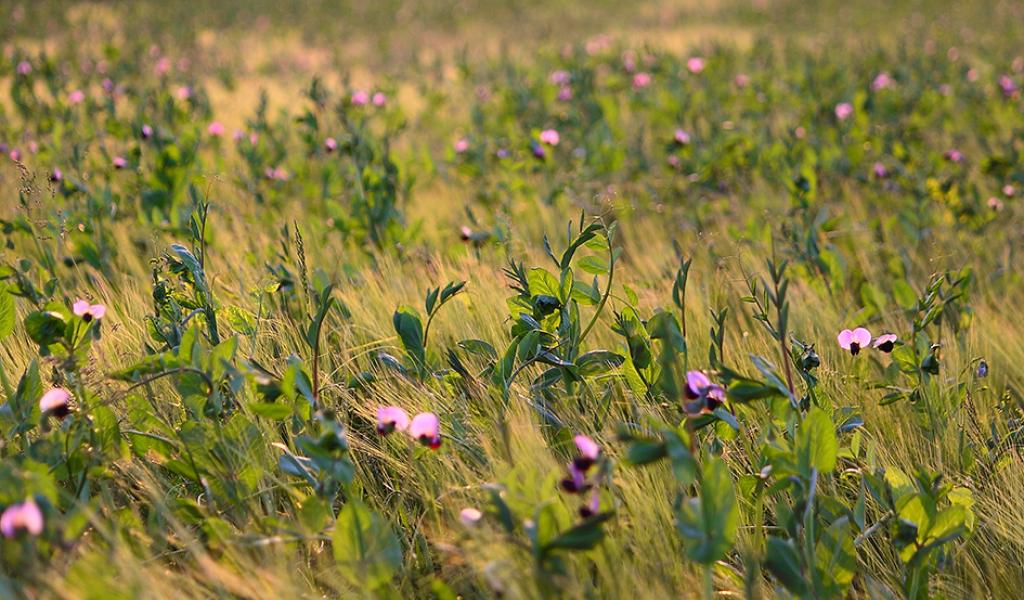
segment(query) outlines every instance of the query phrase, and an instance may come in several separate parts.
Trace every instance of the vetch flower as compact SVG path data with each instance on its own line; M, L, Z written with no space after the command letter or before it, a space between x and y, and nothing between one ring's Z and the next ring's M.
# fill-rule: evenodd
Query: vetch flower
M454 143L453 147L456 154L462 154L468 151L470 147L470 142L465 138L460 138Z
M62 181L63 177L62 170L58 167L54 167L50 174L48 178L50 182L54 182L54 183Z
M943 154L943 158L951 162L958 163L962 162L964 158L963 154L959 150L955 149L949 149Z
M467 527L473 527L482 519L483 513L478 509L470 507L466 507L461 510L459 515L459 519L462 524Z
M998 79L998 84L1003 95L1007 98L1011 98L1018 92L1018 86L1009 75L1004 74Z
M893 349L898 338L895 334L889 333L878 336L873 342L872 347L883 352L888 353L892 352Z
M886 167L883 163L879 162L875 162L872 169L874 176L879 179L886 178L888 175L888 171Z
M868 347L872 338L868 329L860 327L853 330L845 329L840 332L837 339L840 346L855 356L859 353L861 349Z
M377 415L377 430L380 435L386 435L396 430L401 431L406 431L409 427L410 419L407 413L401 408L392 406L378 408Z
M697 74L701 73L705 67L705 62L703 58L699 57L692 57L687 60L686 64L688 69L690 73Z
M686 374L687 384L683 394L690 400L699 398L703 391L711 385L711 382L707 375L700 371L692 370Z
M581 518L586 519L598 513L600 509L600 498L598 490L594 489L591 494L590 499L587 503L580 507L579 514Z
M546 155L546 151L543 146L539 143L535 141L531 141L530 146L531 152L534 157L541 160L545 159Z
M572 99L573 95L572 88L568 85L563 85L562 87L561 85L557 94L557 98L559 101L566 102Z
M225 128L223 124L218 121L213 121L215 122L210 123L207 129L208 134L214 137L218 137L222 136L225 132Z
M43 531L43 514L32 498L28 498L25 502L13 504L6 508L0 518L0 531L6 538L14 538L19 532L24 531L33 536L37 536Z
M79 90L73 90L68 96L68 100L69 104L75 105L80 103L85 100L85 95L83 91Z
M726 397L724 388L716 383L712 383L709 377L701 371L693 370L687 372L686 379L686 386L684 390L684 397L691 401L684 406L685 412L692 417L712 412L725 402Z
M854 110L853 105L848 102L841 102L835 106L834 112L838 120L843 121L849 118L853 114Z
M887 71L883 71L875 77L870 86L872 91L876 92L890 87L895 82Z
M371 100L372 104L377 107L382 107L386 104L387 100L387 96L382 92L377 92L373 94Z
M569 83L571 76L569 72L564 70L557 70L550 73L549 80L552 84L561 86Z
M333 152L337 149L338 145L336 140L332 137L327 137L324 143L324 147L327 153Z
M597 460L600 454L600 446L589 437L584 435L575 435L574 442L578 450L579 454L573 461L574 467L584 473L589 470Z
M45 415L52 415L60 419L62 419L70 413L69 402L71 394L67 389L58 387L50 389L40 397L39 404L40 411Z
M632 81L632 86L634 90L639 90L647 87L653 82L652 76L648 73L644 72L640 72L635 74Z
M32 69L31 63L25 60L21 60L18 64L16 68L17 75L25 76L31 73Z
M153 129L149 124L144 124L141 128L141 137L146 140L150 139L153 135Z
M364 106L370 101L370 97L367 91L361 90L355 90L350 99L351 104L358 106Z
M84 321L89 322L93 320L99 320L104 317L106 308L103 304L91 304L86 300L82 299L78 299L72 306L73 313L77 316L81 317Z
M115 156L112 161L114 168L119 170L127 167L127 160L123 157L119 156Z
M439 420L436 414L425 412L416 415L409 424L408 433L412 438L418 441L422 444L432 449L436 449L440 447L441 443Z
M570 493L580 493L585 491L591 487L586 478L585 473L577 468L574 464L570 463L569 468L569 476L563 479L560 484L563 490Z
M673 139L676 144L681 145L687 145L690 143L691 139L690 133L681 128L677 128L674 133Z
M553 129L545 129L539 135L540 142L551 146L557 146L560 141L560 136L557 130Z

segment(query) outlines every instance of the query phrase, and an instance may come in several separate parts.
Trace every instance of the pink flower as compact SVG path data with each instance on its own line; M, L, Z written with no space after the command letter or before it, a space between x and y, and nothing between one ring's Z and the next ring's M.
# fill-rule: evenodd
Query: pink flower
M849 351L854 356L858 354L860 350L869 346L872 338L870 332L865 328L857 328L853 330L845 329L840 332L837 339L841 348Z
M1015 187L1009 184L1007 184L1002 187L1002 193L1007 197L1013 197L1015 194Z
M992 196L987 201L987 205L991 210L998 211L1003 209L1004 203L999 198Z
M352 105L359 106L364 106L369 103L370 99L368 92L361 90L357 90L353 92L350 101Z
M171 62L169 58L165 57L160 57L162 58L158 59L154 67L154 71L157 76L162 76L166 74L170 70L171 66Z
M962 162L964 158L963 154L957 149L951 149L946 151L943 155L945 159L951 162L958 163Z
M149 124L144 124L141 128L141 135L143 139L150 139L153 135L153 129Z
M127 161L124 157L120 156L115 156L112 161L114 168L119 170L127 167Z
M87 322L94 320L99 320L103 318L107 308L101 304L91 304L86 300L82 299L78 299L73 305L72 309L74 314L80 317Z
M49 181L56 183L62 181L63 177L62 170L58 167L54 167L54 168L49 176Z
M70 413L69 404L71 394L67 389L58 387L50 389L40 397L39 404L40 411L44 414L51 414L62 419Z
M179 86L176 90L175 94L178 99L184 101L189 100L192 96L192 91L191 87L187 86Z
M426 412L417 414L412 420L408 429L408 434L414 439L418 441L422 444L432 449L436 449L440 447L441 443L439 420L436 414Z
M872 347L883 352L888 353L892 352L893 349L898 338L895 334L889 333L878 336L873 342Z
M70 92L68 96L68 100L69 104L74 105L81 103L85 99L85 95L83 91L79 90L75 90Z
M872 91L877 92L890 87L894 82L888 72L883 71L875 77L870 86Z
M705 60L700 57L692 57L687 60L686 65L690 73L697 74L701 73L705 68Z
M632 86L634 90L639 90L648 87L652 82L652 76L648 73L644 72L640 72L635 74L632 81Z
M977 81L979 79L979 75L977 70L971 67L966 73L966 77L967 81L972 83Z
M20 161L22 156L20 151L17 149L11 149L9 153L9 157L12 161L16 162Z
M470 142L465 138L460 138L455 142L453 147L456 154L462 154L468 151L470 147Z
M1018 91L1018 86L1009 75L1001 75L998 81L998 84L1004 97L1009 98L1013 97Z
M591 494L590 499L585 505L580 507L579 514L581 518L586 519L598 513L600 509L600 497L597 489L594 489Z
M272 168L268 167L264 173L267 179L274 181L287 181L289 178L289 174L287 170L279 166Z
M569 476L563 479L560 484L563 490L570 493L580 493L585 491L591 487L584 472L577 468L575 464L570 463L569 468Z
M684 390L684 397L692 401L683 408L687 414L694 417L714 411L725 401L725 390L719 385L711 382L710 378L702 371L692 370L687 372L686 379L687 386Z
M577 435L573 438L579 454L573 461L574 467L584 473L597 461L601 451L599 445L589 437L584 435Z
M678 156L674 155L669 155L666 159L667 164L671 167L677 169L681 166L681 161Z
M43 514L32 498L22 503L9 505L0 516L0 531L6 538L13 538L22 530L33 536L37 536L43 531Z
M560 141L560 137L558 131L553 129L545 129L539 135L540 142L551 146L557 146Z
M483 514L480 510L470 507L461 509L459 516L459 519L462 524L467 527L473 527L482 519Z
M410 420L408 414L401 408L394 406L378 407L377 416L377 430L380 435L386 435L396 430L401 431L405 431L409 428Z
M748 86L750 81L749 76L743 73L735 75L734 81L735 85L740 88L744 88Z
M381 92L377 92L373 94L371 101L374 106L379 107L383 107L387 101L387 96Z
M851 103L847 102L843 102L838 104L837 104L834 110L836 116L838 120L843 121L850 117L853 113L854 109Z
M872 169L873 173L875 177L880 179L884 178L888 176L888 171L884 164L880 162L875 162Z
M566 102L572 99L573 95L572 88L568 85L564 85L559 88L557 95L557 98L559 101Z
M101 87L106 93L111 94L115 91L115 86L113 81L109 78L104 78L101 83Z
M16 68L17 75L26 76L32 72L32 67L31 63L26 60L21 60L18 64Z
M324 148L328 153L333 152L337 149L338 145L336 140L332 137L327 137L324 143Z
M219 121L215 121L210 123L207 129L208 134L213 137L218 137L222 136L225 132L225 128L223 124Z
M569 83L571 79L571 76L569 72L564 70L554 70L549 76L549 80L552 84L556 85L563 86Z
M690 143L691 139L690 133L681 128L677 128L674 133L674 137L673 138L675 142L680 145L686 145Z

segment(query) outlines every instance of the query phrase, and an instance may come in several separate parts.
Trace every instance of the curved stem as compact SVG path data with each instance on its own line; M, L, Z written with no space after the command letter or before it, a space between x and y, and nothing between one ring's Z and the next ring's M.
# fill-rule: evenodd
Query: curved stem
M605 229L605 237L608 242L609 262L608 282L604 293L590 321L579 337L577 345L581 346L584 340L595 325L602 312L611 292L614 278L615 264L614 249Z

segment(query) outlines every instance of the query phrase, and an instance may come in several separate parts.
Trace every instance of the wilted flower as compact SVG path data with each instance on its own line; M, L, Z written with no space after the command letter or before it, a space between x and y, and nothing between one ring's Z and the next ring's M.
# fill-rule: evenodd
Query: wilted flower
M373 94L371 100L372 104L377 107L382 107L386 104L387 100L387 96L382 92L377 92Z
M841 102L835 106L834 112L838 120L843 121L852 116L854 109L852 104L848 102Z
M83 91L79 90L75 90L70 92L68 96L68 103L73 105L81 103L85 99L85 95Z
M17 64L16 71L18 75L24 76L30 74L32 71L32 67L31 63L26 60L22 60Z
M380 435L386 435L396 430L401 431L406 431L410 423L410 419L407 413L401 408L394 406L378 407L377 416L377 430Z
M467 527L473 527L482 519L483 513L478 509L470 507L466 507L461 510L459 515L459 519L462 524Z
M883 71L875 77L870 86L872 91L876 92L888 88L893 84L893 80L888 72Z
M699 74L704 70L705 66L705 60L700 57L692 57L687 60L686 64L687 68L691 73L695 74Z
M99 320L103 318L107 308L101 304L91 304L86 300L82 299L78 299L72 306L73 313L87 322L94 320Z
M20 531L24 531L33 536L37 536L43 531L43 516L41 510L31 498L22 503L18 503L8 506L0 517L0 531L7 538L14 538Z
M540 142L551 146L557 146L560 140L560 136L557 130L553 129L547 129L542 131L539 135Z
M645 72L639 72L634 75L632 82L632 86L634 90L642 89L648 87L652 82L652 77L649 73Z
M225 132L225 128L223 124L219 121L215 121L210 123L207 129L208 134L214 137L218 137L222 136Z
M141 128L141 138L149 140L153 135L153 129L149 124L144 124Z
M337 149L338 145L336 140L332 137L327 137L324 142L324 146L325 150L329 153L333 152Z
M357 90L353 92L350 100L351 104L358 106L363 106L369 103L370 99L368 92L361 90Z
M408 428L408 434L414 439L418 441L422 444L432 449L440 448L441 442L439 420L436 414L427 412L417 414L412 420Z
M891 333L887 333L879 336L873 342L872 347L886 353L890 353L894 349L895 343L898 339L896 335Z
M453 147L456 154L462 154L468 151L470 147L470 143L468 139L464 138L460 138L454 143Z
M849 351L854 356L858 354L860 350L866 348L870 345L872 337L869 331L865 328L860 327L853 330L845 329L840 332L838 336L838 342L841 348Z
M62 419L70 413L69 402L71 394L67 389L58 387L50 389L40 397L39 404L40 411L45 415L49 414Z

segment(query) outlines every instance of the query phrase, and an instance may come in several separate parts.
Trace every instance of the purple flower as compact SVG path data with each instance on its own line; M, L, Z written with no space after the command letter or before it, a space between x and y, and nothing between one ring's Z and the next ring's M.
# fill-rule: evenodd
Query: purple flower
M676 144L681 145L688 145L691 141L691 137L689 133L685 130L681 128L677 128L674 133L673 139Z
M857 328L853 330L845 329L840 332L837 339L841 348L849 351L854 356L858 354L860 350L869 346L872 338L870 332L865 328Z
M535 141L531 141L530 146L532 155L536 158L541 160L545 159L546 155L546 151L544 147L539 143Z
M73 313L87 322L94 320L99 320L103 318L107 308L101 304L91 304L86 300L82 299L78 299L72 306Z
M589 437L584 435L578 435L573 438L579 454L573 461L574 467L585 473L597 460L601 451L599 445Z
M32 72L32 67L31 63L26 60L22 60L17 64L16 71L18 75L25 76Z
M424 412L418 414L412 418L408 430L408 434L414 439L418 441L422 444L432 449L438 449L441 445L441 441L439 419L435 413Z
M559 101L566 102L573 98L573 93L572 88L568 85L564 85L559 88L557 95L557 98Z
M1018 86L1009 75L1003 75L999 77L998 84L1003 95L1007 98L1013 97L1018 91Z
M571 76L569 72L564 70L557 70L552 72L549 76L549 80L552 84L556 85L563 86L569 83L571 79Z
M120 156L115 156L112 161L114 168L119 170L123 169L127 167L127 161L124 157Z
M591 487L587 480L585 473L577 468L574 464L570 463L569 468L569 475L562 480L560 484L563 490L570 493L580 493L585 491Z
M58 387L50 389L40 397L39 404L40 411L45 415L50 414L60 419L62 419L70 413L69 402L71 394L67 389Z
M879 336L875 339L872 346L876 349L886 353L891 353L898 338L895 334L887 333Z
M6 538L13 538L22 530L33 536L37 536L43 531L43 514L32 498L24 502L8 506L0 517L0 531Z
M686 386L683 391L685 398L691 401L685 405L684 410L690 416L697 416L711 412L725 402L725 391L723 387L711 381L709 377L701 371L692 370L687 372L686 379Z
M836 116L839 121L844 121L849 118L853 114L854 110L853 105L848 102L842 102L837 104L834 110Z
M408 428L410 423L410 419L408 415L402 408L394 406L378 407L377 416L377 430L380 435L386 435L396 430L405 432Z
M483 513L478 509L470 507L466 507L461 510L459 516L460 522L466 527L473 527L482 519Z
M590 499L587 503L580 507L579 514L581 518L586 519L598 513L600 509L600 497L597 489L594 489L591 494Z
M888 175L888 171L884 164L880 162L875 162L872 169L874 176L879 179L886 178Z
M56 183L62 181L63 177L62 170L58 167L54 167L49 177L49 181Z

